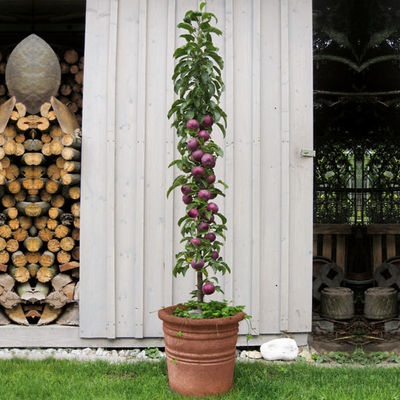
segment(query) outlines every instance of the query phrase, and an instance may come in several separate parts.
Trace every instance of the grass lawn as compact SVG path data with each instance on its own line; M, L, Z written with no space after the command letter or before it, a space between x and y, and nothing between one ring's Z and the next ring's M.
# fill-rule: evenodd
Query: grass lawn
M142 362L131 364L110 365L102 362L90 363L82 363L60 360L30 361L14 359L0 362L0 399L49 400L66 399L70 400L89 399L147 399L183 399L168 389L166 365L165 361L158 363ZM265 399L270 400L279 399L292 400L333 399L400 400L400 367L387 368L383 367L356 368L352 367L317 367L302 362L288 365L255 363L237 363L235 373L235 385L232 391L217 398L220 399Z

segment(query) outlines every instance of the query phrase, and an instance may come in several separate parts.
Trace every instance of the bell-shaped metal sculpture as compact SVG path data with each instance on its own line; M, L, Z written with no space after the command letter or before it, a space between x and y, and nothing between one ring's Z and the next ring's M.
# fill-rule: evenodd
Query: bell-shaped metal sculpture
M10 55L7 63L5 72L6 84L11 95L16 97L16 102L21 102L26 106L28 113L35 114L39 112L42 104L50 101L51 96L55 96L60 85L61 77L61 71L59 62L56 55L50 46L42 39L35 34L31 34L17 45Z

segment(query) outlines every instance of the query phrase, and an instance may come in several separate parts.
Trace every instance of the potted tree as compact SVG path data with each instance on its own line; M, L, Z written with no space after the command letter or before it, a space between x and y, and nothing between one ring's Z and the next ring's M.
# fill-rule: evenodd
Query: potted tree
M174 117L173 125L179 138L177 146L180 157L172 162L182 172L175 179L167 194L180 186L187 213L179 221L184 249L176 255L176 264L173 271L175 277L180 274L184 275L189 271L197 275L197 285L192 293L193 301L161 309L158 314L163 323L170 389L185 395L202 396L227 392L232 386L239 321L245 318L244 306L231 306L225 301L204 301L204 297L217 291L222 292L215 274L224 274L231 271L219 253L225 239L226 219L220 211L215 199L225 194L216 185L227 186L220 180L216 180L214 169L218 158L223 156L222 150L213 140L216 125L225 137L226 115L219 104L224 85L222 78L223 61L212 41L212 34L221 35L221 31L212 24L218 21L214 14L204 11L205 2L200 4L200 11L188 11L178 27L184 30L182 36L187 42L175 51L176 65L173 76L174 89L178 97L169 110L168 118Z

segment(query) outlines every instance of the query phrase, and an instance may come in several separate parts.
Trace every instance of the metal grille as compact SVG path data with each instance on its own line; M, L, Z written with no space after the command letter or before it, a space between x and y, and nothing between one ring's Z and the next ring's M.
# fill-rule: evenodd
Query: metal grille
M359 224L364 225L374 223L398 223L400 219L400 156L396 146L390 143L386 145L378 145L373 149L359 146L354 149L342 148L338 145L334 146L322 146L316 160L314 177L315 181L314 200L314 222L319 223L343 223L355 225Z

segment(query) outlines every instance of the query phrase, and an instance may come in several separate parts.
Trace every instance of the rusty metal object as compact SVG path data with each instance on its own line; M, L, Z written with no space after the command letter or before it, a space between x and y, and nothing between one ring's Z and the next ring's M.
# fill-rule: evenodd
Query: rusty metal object
M32 34L20 42L11 53L7 63L5 76L6 80L6 84L11 95L16 97L17 102L21 102L26 106L28 113L35 114L39 112L42 104L49 101L50 97L56 95L61 82L61 71L59 62L55 53L47 43L35 34Z
M57 120L63 132L69 134L73 134L76 129L79 129L79 125L74 114L69 110L67 106L57 99L52 96L50 100L52 107L56 114Z

